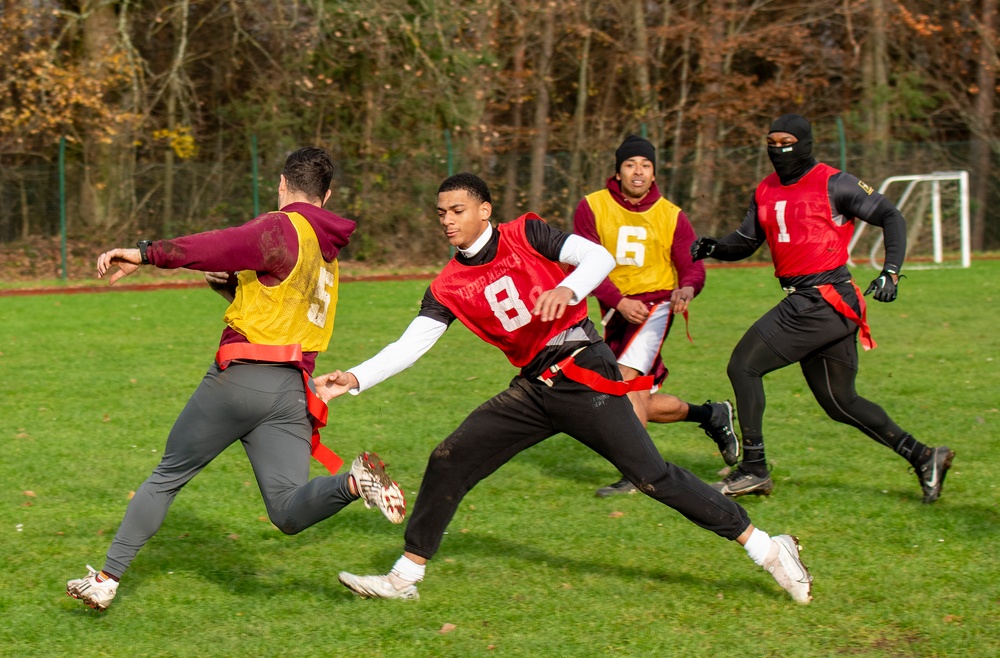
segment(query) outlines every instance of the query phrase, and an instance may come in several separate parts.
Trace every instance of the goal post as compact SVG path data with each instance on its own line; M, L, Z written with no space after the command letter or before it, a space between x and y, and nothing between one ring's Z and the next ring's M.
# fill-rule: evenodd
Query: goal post
M956 181L958 185L958 226L962 268L969 268L971 264L969 193L969 176L967 171L946 171L923 174L892 176L883 181L878 191L884 195L890 186L900 183L907 183L895 206L905 215L905 207L912 199L913 193L920 186L930 185L930 209L932 236L932 260L936 267L944 263L944 237L942 207L942 182ZM867 225L864 221L859 221L848 248L849 257L848 264L854 266L853 253ZM877 256L882 246L882 237L880 234L872 245L869 254L869 264L876 269L882 269ZM919 267L908 265L908 269Z

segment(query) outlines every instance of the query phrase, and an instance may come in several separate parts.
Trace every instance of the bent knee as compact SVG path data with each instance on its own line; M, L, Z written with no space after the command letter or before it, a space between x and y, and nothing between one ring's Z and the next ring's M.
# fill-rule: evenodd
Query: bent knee
M738 357L734 354L731 358L727 366L727 375L731 382L747 378L752 376L746 361Z
M303 531L307 526L303 524L296 519L292 518L285 518L280 520L271 515L270 519L273 525L285 535L295 535Z

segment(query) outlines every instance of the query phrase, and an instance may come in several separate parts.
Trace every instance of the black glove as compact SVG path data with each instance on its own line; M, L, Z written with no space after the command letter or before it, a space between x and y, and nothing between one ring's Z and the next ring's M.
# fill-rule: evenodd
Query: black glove
M690 251L693 261L698 261L710 256L714 251L717 245L717 240L709 237L703 237L697 239L692 245Z
M872 281L864 294L866 296L874 292L874 299L880 302L891 302L895 300L897 295L898 284L893 281L892 275L896 273L886 270L882 270L881 275Z

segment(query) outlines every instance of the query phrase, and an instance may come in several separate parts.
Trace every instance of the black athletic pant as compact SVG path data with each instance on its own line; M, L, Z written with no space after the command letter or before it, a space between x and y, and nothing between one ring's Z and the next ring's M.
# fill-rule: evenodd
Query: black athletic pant
M635 415L628 397L601 394L559 375L551 387L535 379L515 377L509 388L482 404L431 453L405 534L405 550L429 559L437 552L443 535L464 495L520 452L557 433L564 432L606 458L648 496L672 508L696 524L727 539L735 539L751 525L746 511L686 470L664 460ZM576 356L576 363L609 379L621 380L614 355L604 342L595 343Z
M762 425L765 403L762 376L798 361L812 393L830 418L857 428L873 439L895 450L905 433L878 405L858 395L855 389L858 360L856 340L857 326L839 313L813 289L792 293L756 322L745 334L734 349L728 367L728 374L734 390L743 440L745 465L765 465ZM857 309L858 300L852 285L838 286L845 300Z

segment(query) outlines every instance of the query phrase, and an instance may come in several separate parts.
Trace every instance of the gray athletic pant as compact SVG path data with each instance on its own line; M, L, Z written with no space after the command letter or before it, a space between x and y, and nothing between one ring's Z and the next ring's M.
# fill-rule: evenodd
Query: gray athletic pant
M214 363L177 419L168 437L162 459L151 475L136 491L107 554L104 571L120 578L142 546L158 531L177 492L225 449L238 440L242 443L255 474L270 519L284 534L295 534L335 514L357 497L350 494L347 473L309 479L312 431L304 398L303 379L300 371L288 366L233 363L224 372Z

